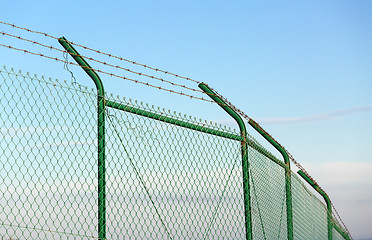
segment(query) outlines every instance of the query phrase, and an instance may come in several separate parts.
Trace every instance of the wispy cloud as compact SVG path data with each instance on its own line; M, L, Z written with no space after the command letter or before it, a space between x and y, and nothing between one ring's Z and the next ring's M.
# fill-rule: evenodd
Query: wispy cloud
M259 124L260 123L271 124L279 124L294 123L311 122L325 120L343 117L349 115L356 114L362 112L372 111L372 105L366 105L368 106L363 106L352 108L335 111L307 116L303 117L299 117L277 118L274 117L270 118L266 118L258 119Z

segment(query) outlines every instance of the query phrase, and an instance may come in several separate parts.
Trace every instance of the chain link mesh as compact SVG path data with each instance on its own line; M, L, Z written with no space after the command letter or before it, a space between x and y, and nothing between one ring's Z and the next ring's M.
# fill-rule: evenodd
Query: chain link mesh
M1 129L1 139L0 147L2 151L0 169L1 219L0 234L3 239L77 239L94 237L97 224L95 210L97 202L95 194L96 184L96 164L94 156L96 156L96 109L95 104L88 104L95 101L95 94L91 91L80 91L78 85L72 86L66 83L60 83L54 80L41 78L2 69L1 74L0 104L3 109L0 113Z
M285 170L280 166L251 147L249 147L250 181L252 208L253 233L254 239L287 239L286 209L285 202Z
M107 132L107 160L108 166L107 173L108 177L107 188L113 190L108 192L108 213L120 213L109 217L108 226L117 226L125 231L112 233L108 239L123 239L127 234L135 239L213 239L217 238L226 239L241 239L244 235L243 203L242 196L240 142L202 133L157 121L141 116L110 108L107 113L109 117ZM137 105L137 109L143 109L143 105ZM127 105L131 103L122 101L121 104ZM156 112L151 107L148 111Z
M206 133L156 120L137 114L106 107L106 172L106 187L106 239L244 239L246 235L243 197L241 141ZM97 92L82 86L8 70L4 67L0 71L1 138L0 147L3 153L0 158L0 208L0 235L2 239L98 239L98 231L97 114ZM250 144L248 148L249 176L253 232L253 239L287 239L287 218L285 176L285 168L263 154ZM327 239L327 211L323 203L310 192L296 175L292 173L294 239ZM236 132L212 124L191 119L140 103L106 96L106 101L113 101L120 104L214 130L238 136ZM345 239L334 229L333 239ZM248 140L263 148L256 140L249 136Z
M313 195L296 175L292 173L293 203L293 213L294 231L294 235L295 239L327 239L327 209L320 200Z

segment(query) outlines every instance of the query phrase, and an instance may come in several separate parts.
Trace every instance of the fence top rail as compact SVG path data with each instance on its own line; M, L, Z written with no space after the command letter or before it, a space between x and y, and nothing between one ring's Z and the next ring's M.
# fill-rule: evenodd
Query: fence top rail
M182 114L158 107L133 100L119 97L105 92L106 106L117 108L120 106L125 111L156 119L157 120L164 121L172 124L213 135L241 142L242 138L234 129L209 121L203 121L202 119L198 119ZM58 87L63 88L71 89L88 95L97 96L97 92L93 88L89 88L72 81L69 84L66 80L62 82L56 79L49 78L42 76L32 75L32 74L14 70L13 68L9 69L5 66L0 69L0 73L17 76L18 77L27 78L46 83L54 88ZM248 145L261 154L268 158L272 161L285 168L287 166L283 162L279 160L269 151L265 148L256 140L248 134Z

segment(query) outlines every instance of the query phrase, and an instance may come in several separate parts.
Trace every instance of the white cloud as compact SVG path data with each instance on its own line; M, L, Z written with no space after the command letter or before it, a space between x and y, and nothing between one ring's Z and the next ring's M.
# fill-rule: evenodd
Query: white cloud
M372 105L366 105L368 106L363 106L352 108L335 111L307 116L303 117L299 117L277 118L273 117L269 118L264 118L258 119L259 124L260 123L271 124L277 124L294 123L311 122L325 120L343 117L349 115L356 114L361 112L372 111Z

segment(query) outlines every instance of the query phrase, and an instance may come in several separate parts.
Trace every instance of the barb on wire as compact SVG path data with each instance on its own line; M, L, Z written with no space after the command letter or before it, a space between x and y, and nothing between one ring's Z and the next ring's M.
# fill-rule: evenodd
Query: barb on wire
M104 71L97 69L85 67L85 68L114 77L115 77L130 81L140 84L144 85L168 92L178 94L184 96L189 97L192 99L196 99L209 102L213 102L212 101L205 98L192 95L176 91L158 86L148 83L140 81L136 79L129 78L115 74ZM29 54L39 56L57 61L61 62L66 63L66 61L58 58L56 57L52 57L41 53L37 53L29 51L25 49L16 48L9 45L0 44L0 46L14 50L15 50ZM79 64L71 62L68 63L73 65L80 66Z
M185 85L178 84L168 80L151 75L150 75L143 73L134 71L128 68L120 67L122 66L115 65L102 61L89 57L81 55L77 55L79 56L86 59L114 68L126 71L135 74L153 79L154 79L173 85L171 86L175 86L187 89L191 91L198 92L202 93L202 91L198 89L192 88ZM35 41L11 34L2 31L1 34L7 36L11 37L34 44L53 50L59 51L65 53L67 53L67 51L56 48L55 47L46 45ZM72 43L66 40L64 40L67 42Z
M77 55L86 59L97 62L101 64L116 68L130 72L138 75L143 76L154 79L176 86L181 87L194 92L205 93L198 89L191 88L184 85L179 84L160 78L142 73L136 72L127 68L125 68L94 59L95 58L88 57L81 55ZM209 102L214 103L214 102L208 99L191 95L154 85L147 83L142 82L138 80L129 78L115 74L95 69L91 69L111 76L116 77L131 81L149 86L156 88L160 90L164 90L173 93L175 93L189 97ZM50 46L31 40L3 32L0 32L2 35L6 35L12 37L38 45L49 49L59 51L65 53L68 51L63 50ZM15 26L17 25L7 23L0 21L1 24L5 24L10 26L30 32L39 34L58 40L59 38L50 35L46 33L35 31L26 28ZM27 53L44 57L58 61L62 60L52 57L50 57L40 53L33 53L27 50L19 49L10 46L2 45L11 49L22 51ZM248 118L246 114L237 108L228 101L221 95L217 95L224 99L227 103L231 107L242 115ZM82 47L87 50L96 51L96 50L88 48L78 44L65 40L67 42L74 45ZM78 65L71 62L65 61L61 61L65 63L65 69L69 70L67 64L71 64ZM161 70L156 68L154 70L171 74L170 72ZM193 80L194 82L199 83L198 81ZM220 105L224 105L225 104L217 103ZM108 54L109 56L113 56L112 54ZM134 61L127 60L132 63ZM73 73L70 71L74 79Z
M213 91L217 97L221 98L225 103L226 101L227 106L231 107L234 110L242 116L248 121L250 120L250 117L241 110L239 109L235 106L229 101L214 89L211 87L210 87Z
M87 47L73 42L67 41L69 43L76 46L81 47L87 50L95 52L99 54L105 55L109 57L115 58L121 61L125 61L129 63L143 67L154 71L163 73L169 75L171 75L177 78L183 79L189 81L195 82L195 83L199 84L200 82L193 79L176 74L168 71L162 70L158 68L152 67L145 64L140 63L124 58L108 53L107 53ZM8 25L9 26L29 32L39 34L50 38L59 40L58 39L58 38L43 32L35 31L27 28L16 26L16 25L0 21L0 24Z

